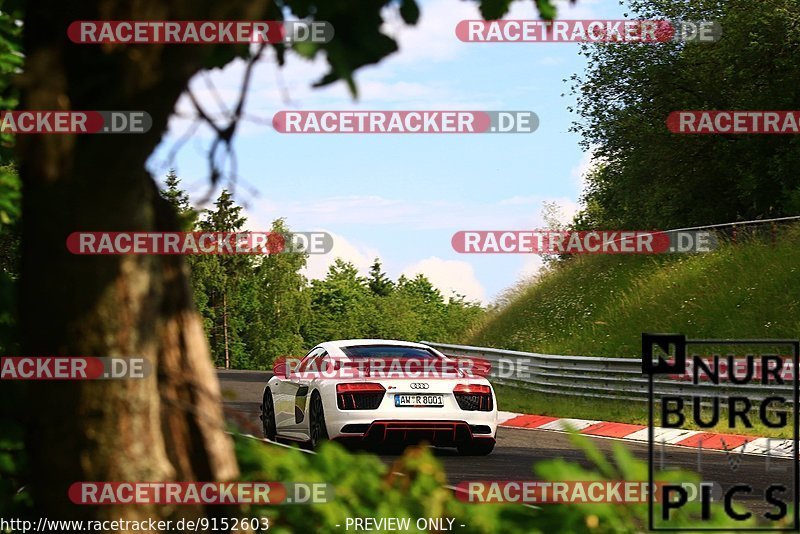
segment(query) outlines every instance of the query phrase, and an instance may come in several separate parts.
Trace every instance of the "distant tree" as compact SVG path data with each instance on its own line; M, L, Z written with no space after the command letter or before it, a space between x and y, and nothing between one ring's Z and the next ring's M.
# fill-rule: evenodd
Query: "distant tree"
M554 201L544 201L542 204L541 216L545 224L545 229L552 231L562 231L567 229L567 225L563 219L563 213L559 204ZM541 256L544 266L550 266L559 261L567 259L571 257L570 255L560 254L542 254Z
M443 330L442 337L433 341L456 343L463 343L465 336L472 327L477 324L486 311L478 302L468 301L464 295L456 294L449 298L443 312Z
M304 330L304 338L312 345L329 339L356 338L365 337L368 327L368 318L373 309L372 294L367 285L367 280L358 274L358 269L351 263L337 258L329 268L326 278L322 280L313 280L311 284L311 306L313 318Z
M402 275L398 281L398 290L402 293L417 299L423 303L435 305L445 303L440 290L435 287L423 274L419 273L411 280Z
M396 292L403 301L405 305L421 318L419 330L415 333L415 337L431 341L436 341L443 338L446 330L444 322L444 315L445 303L441 291L434 286L423 274L419 273L412 279L402 276L398 279Z
M378 296L388 296L392 291L394 287L393 283L382 270L380 259L376 257L370 269L368 280L368 286L373 293Z
M266 368L279 356L295 356L300 354L306 345L302 335L302 328L308 324L311 312L310 291L305 277L301 272L306 264L307 256L301 253L290 252L265 255L256 258L252 274L245 281L243 291L246 295L244 314L247 318L245 330L247 350L252 353L252 359L257 367ZM270 231L283 234L290 232L283 219L278 219L273 222Z
M166 189L161 190L161 196L173 206L182 226L185 231L192 231L197 223L198 213L190 204L188 194L179 187L181 181L176 174L174 169L170 169L165 179Z
M583 200L585 208L576 221L584 228L674 228L772 216L793 215L800 211L800 135L698 135L670 133L665 123L670 112L681 110L797 110L800 106L800 62L796 61L800 43L800 4L795 0L684 0L629 0L631 17L644 19L713 20L723 27L721 39L713 44L672 42L619 46L590 43L581 47L589 61L585 74L573 76L573 93L577 97L579 118L573 129L582 134L582 146L604 164L589 175Z
M563 220L563 213L560 205L554 201L544 201L541 213L542 218L545 224L546 229L551 230L562 230L567 226Z
M236 311L240 301L239 287L241 283L250 272L253 260L251 256L238 254L198 255L191 258L193 281L198 307L205 312L204 323L207 327L213 356L224 363L225 368L230 368L233 357L241 358L246 356L239 335L245 323L245 317ZM236 232L241 231L247 219L242 214L243 208L235 203L229 191L223 189L214 204L215 209L206 209L197 225L198 230L206 232Z

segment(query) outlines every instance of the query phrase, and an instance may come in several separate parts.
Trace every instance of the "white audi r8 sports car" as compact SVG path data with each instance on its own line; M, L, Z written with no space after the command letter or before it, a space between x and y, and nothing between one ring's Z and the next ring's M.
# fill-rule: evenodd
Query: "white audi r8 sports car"
M459 362L424 344L376 339L355 339L325 342L315 347L290 372L280 363L264 389L261 410L261 419L265 437L271 440L293 440L312 450L323 440L330 439L363 444L384 444L395 447L408 443L425 441L435 446L454 447L463 455L488 455L494 448L497 423L497 411L494 391L486 379L467 370Z

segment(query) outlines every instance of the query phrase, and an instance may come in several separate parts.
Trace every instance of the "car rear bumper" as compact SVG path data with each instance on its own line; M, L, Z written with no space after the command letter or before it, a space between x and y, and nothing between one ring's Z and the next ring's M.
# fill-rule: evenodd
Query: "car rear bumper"
M424 441L436 446L455 446L462 443L470 442L474 439L485 439L494 441L495 428L489 425L477 424L470 424L465 421L451 420L377 420L370 423L344 425L338 435L333 438L340 441L368 443L407 443Z

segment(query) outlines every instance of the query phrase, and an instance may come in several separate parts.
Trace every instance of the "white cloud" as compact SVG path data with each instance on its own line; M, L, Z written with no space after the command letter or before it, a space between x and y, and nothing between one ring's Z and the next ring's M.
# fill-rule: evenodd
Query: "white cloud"
M309 255L305 269L303 271L303 275L310 279L323 279L327 274L329 266L333 264L338 257L347 262L353 263L362 275L366 275L372 263L376 257L380 257L380 253L376 249L366 246L353 244L342 236L328 231L333 239L333 246L331 251L326 254L315 254Z
M594 147L590 147L589 151L584 152L579 162L571 169L570 174L576 186L579 193L582 193L586 186L586 175L596 167L600 163L600 159L594 156Z
M558 205L560 212L559 220L565 225L571 222L575 214L579 211L580 207L578 203L571 199L563 197L549 200L554 202Z
M544 262L541 255L535 254L531 254L525 261L522 267L518 273L518 279L522 280L526 280L538 274L544 266Z
M499 228L510 229L542 227L541 206L546 201L558 203L565 221L569 222L580 207L573 198L563 197L525 196L521 195L495 201L475 202L459 202L387 198L379 195L350 195L324 198L310 201L304 201L257 199L249 211L254 219L264 225L275 218L286 217L292 225L306 229L310 227L329 227L342 224L375 225L401 225L406 228L418 230L430 230L441 229L454 230Z
M471 264L465 261L455 260L445 260L434 256L419 261L405 268L402 272L404 276L411 278L421 273L447 298L457 293L463 295L469 300L486 303L486 291L477 278Z
M387 63L419 63L423 65L432 62L449 60L454 58L463 51L467 51L471 43L463 43L455 37L455 28L459 21L466 19L480 19L477 3L452 0L434 0L421 6L421 16L416 26L411 27L404 25L399 17L387 12L387 21L383 29L398 41L399 53L387 58Z

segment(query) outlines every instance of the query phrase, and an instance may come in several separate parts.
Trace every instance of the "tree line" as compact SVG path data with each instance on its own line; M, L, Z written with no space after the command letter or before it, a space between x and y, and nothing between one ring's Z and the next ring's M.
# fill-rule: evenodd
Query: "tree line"
M462 295L446 296L423 275L390 279L376 257L366 277L350 262L337 258L322 280L309 280L303 273L308 256L302 253L289 252L263 255L188 255L194 302L201 315L215 364L221 367L267 369L277 356L296 356L325 340L354 338L378 338L459 342L465 333L485 312L479 303L469 301ZM15 293L18 280L21 231L19 212L19 179L14 165L0 166L0 191L4 192L0 208L0 345L6 354L18 349ZM211 208L198 211L191 206L187 193L180 188L180 178L170 170L160 195L172 205L184 231L231 232L243 231L247 218L228 190L223 189ZM277 219L271 225L270 232L286 233L291 231L284 219Z
M423 274L391 280L386 274L379 259L375 259L367 275L363 276L352 263L338 257L329 268L325 278L310 280L302 273L309 257L305 253L287 252L274 254L242 255L197 255L188 257L195 303L202 316L213 359L218 366L235 368L266 369L279 356L300 355L318 343L332 339L377 338L458 342L465 332L484 312L480 304L468 301L463 295L444 296ZM191 206L187 193L180 188L180 180L174 171L169 171L161 194L175 209L185 231L233 232L244 231L247 219L229 191L223 189L210 208L197 211ZM284 219L275 219L269 231L282 233L291 232Z
M800 110L800 24L800 4L795 0L683 0L630 0L630 18L719 22L723 31L720 41L712 43L681 43L586 45L581 47L589 62L585 73L572 75L572 93L577 99L578 120L573 129L582 135L584 149L594 152L596 166L587 174L582 209L573 224L579 229L674 228L800 214L800 137L796 135L692 135L671 133L665 125L669 112L681 110Z

